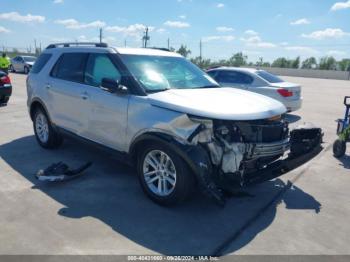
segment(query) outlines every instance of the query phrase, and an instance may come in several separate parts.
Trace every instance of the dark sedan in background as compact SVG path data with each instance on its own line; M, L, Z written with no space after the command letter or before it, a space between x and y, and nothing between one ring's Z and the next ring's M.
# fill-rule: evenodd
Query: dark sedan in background
M0 106L6 106L12 93L12 87L10 78L7 74L2 71L0 71Z

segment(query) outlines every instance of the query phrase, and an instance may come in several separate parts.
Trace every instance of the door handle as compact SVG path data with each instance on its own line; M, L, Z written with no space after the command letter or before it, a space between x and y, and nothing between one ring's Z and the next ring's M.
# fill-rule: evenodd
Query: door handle
M46 89L49 89L47 90L51 89L51 85L50 84L46 84Z

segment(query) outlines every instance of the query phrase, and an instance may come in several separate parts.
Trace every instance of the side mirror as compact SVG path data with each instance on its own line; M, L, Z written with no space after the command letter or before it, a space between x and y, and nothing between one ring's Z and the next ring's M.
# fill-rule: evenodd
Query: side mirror
M120 84L120 81L109 78L104 78L102 79L101 88L111 93L124 92L125 92L127 88L124 86Z

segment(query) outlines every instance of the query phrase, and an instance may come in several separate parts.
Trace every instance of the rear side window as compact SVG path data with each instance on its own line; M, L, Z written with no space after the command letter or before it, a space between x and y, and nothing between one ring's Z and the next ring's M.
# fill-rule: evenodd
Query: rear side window
M89 54L83 53L64 53L60 58L54 67L51 73L51 76L57 78L64 80L75 82L83 82L84 70L85 65L88 55Z
M270 83L279 83L284 82L283 80L276 76L267 72L268 71L264 71L260 70L261 71L257 71L256 73L265 80L269 82Z
M208 75L215 79L216 75L217 75L217 71L210 71L206 73L208 74Z
M86 84L98 87L101 85L102 81L103 78L107 78L112 79L118 81L121 79L121 74L111 60L108 55L104 54L90 54L87 64L85 72L85 77L84 81Z
M34 64L32 70L31 68L31 73L34 74L38 74L43 68L45 66L52 56L51 54L41 54Z
M222 83L244 84L252 84L254 80L253 77L252 77L247 74L239 72L233 71L221 71L218 77L218 81Z

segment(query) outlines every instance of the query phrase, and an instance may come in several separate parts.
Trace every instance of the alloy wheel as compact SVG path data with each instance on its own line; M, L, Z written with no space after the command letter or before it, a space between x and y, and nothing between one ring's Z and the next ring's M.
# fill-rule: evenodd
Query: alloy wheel
M147 186L152 192L158 196L165 197L170 195L174 191L176 184L176 169L174 164L171 158L167 154L162 151L158 150L153 150L146 154L143 163L143 175Z

